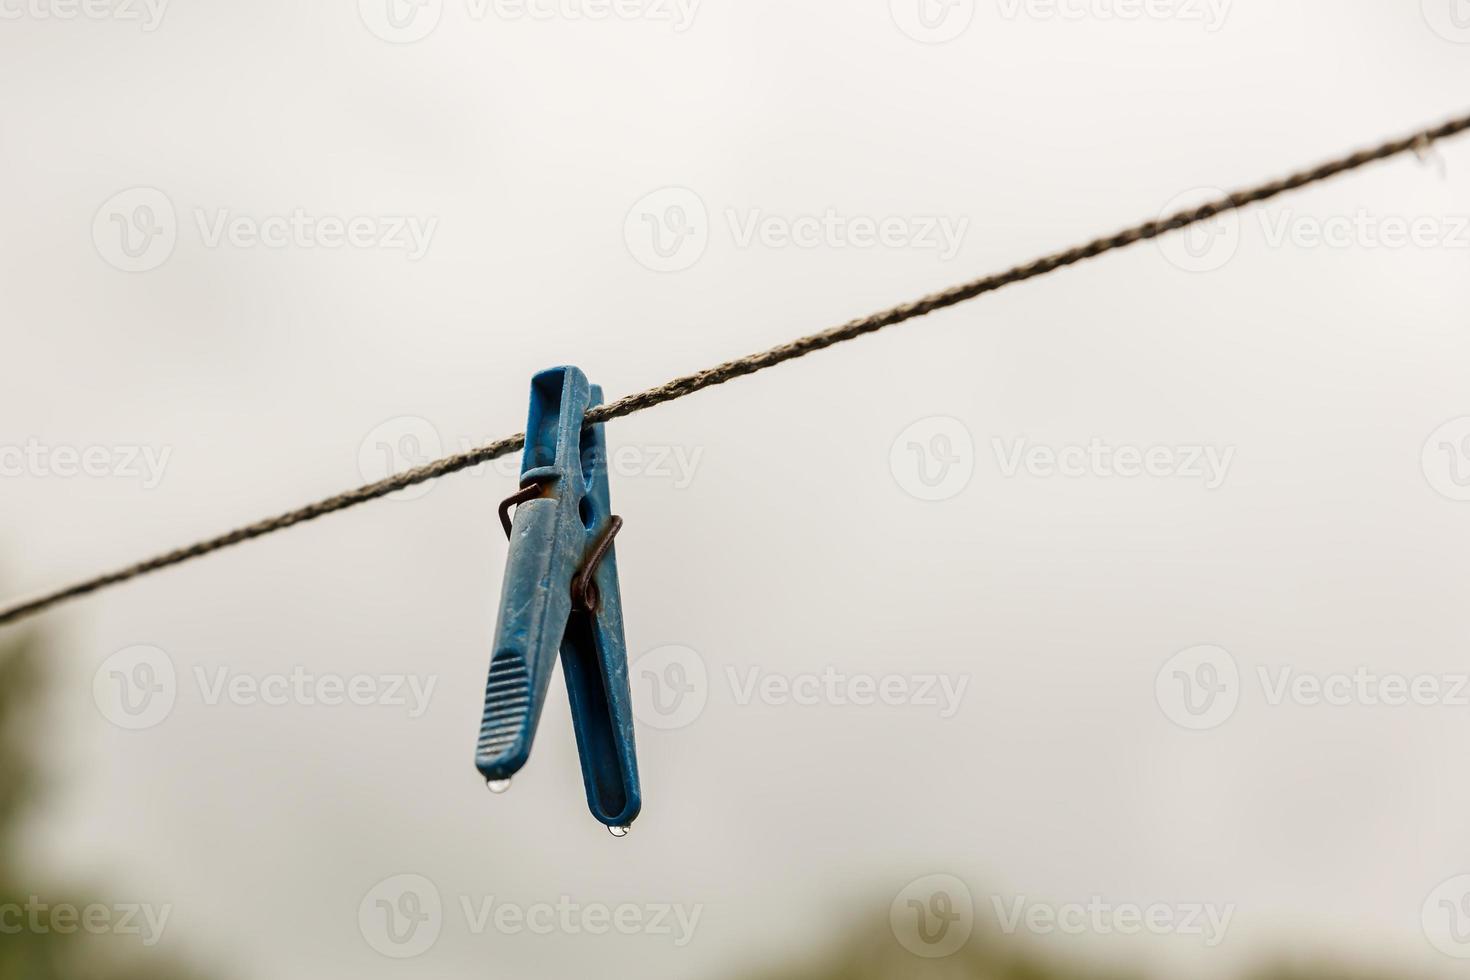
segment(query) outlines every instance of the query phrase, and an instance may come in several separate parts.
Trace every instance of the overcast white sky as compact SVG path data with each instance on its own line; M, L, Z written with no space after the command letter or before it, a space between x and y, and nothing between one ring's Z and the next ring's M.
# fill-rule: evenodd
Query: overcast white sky
M1282 949L1310 948L1452 972L1423 917L1470 868L1470 709L1449 691L1469 668L1470 505L1461 486L1470 414L1470 146L1461 141L1287 198L1207 237L1137 248L610 425L624 605L634 668L646 810L629 838L615 842L587 815L559 674L530 765L505 797L487 795L471 764L505 548L493 507L515 484L514 466L467 473L106 594L51 616L55 690L44 729L50 793L36 863L125 900L173 907L163 944L259 977L719 977L819 945L923 875L954 875L982 911L1013 902L1233 907L1228 936L1052 936L1063 950L1213 977ZM1128 225L1210 189L1242 186L1468 109L1470 10L1446 0L1159 0L1136 8L1097 0L894 3L629 0L613 9L560 4L195 2L66 8L56 0L0 0L0 303L7 371L0 389L0 549L5 594L49 586L355 485L400 462L518 432L533 371L575 362L614 397ZM564 897L577 906L698 913L691 935L514 931L465 916L489 899L523 909ZM427 880L444 907L435 944L412 959L381 956L358 914L405 873ZM433 683L425 705L260 704L250 686L300 669L314 677ZM138 645L163 650L177 690L170 712L139 731L111 723L93 694L138 664ZM1370 704L1385 675L1443 685L1431 706ZM1225 714L1189 714L1175 672L1226 686ZM1344 705L1311 704L1310 683L1363 668ZM859 704L871 683L902 704ZM671 701L681 669L697 700Z

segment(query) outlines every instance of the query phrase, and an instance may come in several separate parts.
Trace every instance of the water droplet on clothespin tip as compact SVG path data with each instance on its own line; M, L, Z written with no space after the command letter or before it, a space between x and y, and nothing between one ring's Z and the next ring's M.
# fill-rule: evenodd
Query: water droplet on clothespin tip
M628 835L630 828L626 826L611 826L608 828L611 835L617 838L622 838Z
M511 779L504 779L502 780L488 780L486 784L488 789L495 794L502 794L509 790L511 786Z

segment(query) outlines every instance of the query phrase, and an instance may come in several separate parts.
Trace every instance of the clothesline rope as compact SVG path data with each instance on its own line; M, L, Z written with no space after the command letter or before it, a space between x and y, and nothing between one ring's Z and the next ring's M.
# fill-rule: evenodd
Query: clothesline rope
M835 345L1097 257L1329 179L1407 152L1425 153L1437 142L1470 130L1469 113L1439 125L1322 164L1159 219L1147 221L1117 233L800 339L683 377L590 410L585 417L588 426L623 417ZM343 510L504 456L523 447L524 434L516 434L468 451L452 455L308 505L136 563L0 607L0 626L26 619L61 604L173 566Z

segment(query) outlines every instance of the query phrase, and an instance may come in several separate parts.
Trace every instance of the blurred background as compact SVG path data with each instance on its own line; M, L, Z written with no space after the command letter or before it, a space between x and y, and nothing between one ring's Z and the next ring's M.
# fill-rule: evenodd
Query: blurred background
M488 794L471 764L506 546L493 509L518 481L508 459L102 594L1 634L0 969L6 977L748 977L1452 977L1470 954L1470 683L1462 599L1470 572L1470 264L1470 143L1451 141L1191 232L1132 249L608 425L645 808L629 837L615 840L587 814L562 681L554 677L532 761L505 796ZM1470 10L1459 0L1150 0L892 0L796 5L756 0L367 0L307 6L275 0L15 0L0 5L0 331L0 593L25 594L193 540L521 429L532 372L574 362L617 397L1470 109Z

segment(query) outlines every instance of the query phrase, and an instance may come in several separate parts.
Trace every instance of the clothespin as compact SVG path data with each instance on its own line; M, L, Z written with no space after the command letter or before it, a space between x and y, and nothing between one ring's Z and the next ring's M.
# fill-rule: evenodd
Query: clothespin
M602 392L576 367L558 367L538 373L532 380L520 491L500 504L500 518L510 543L475 764L492 791L503 792L528 758L558 650L566 682L587 797L592 814L616 836L624 836L641 807L624 630L613 540L623 522L611 512L603 425L583 427L584 412L602 402Z

